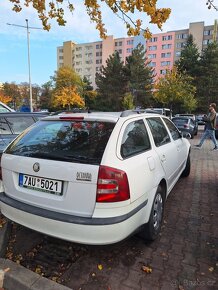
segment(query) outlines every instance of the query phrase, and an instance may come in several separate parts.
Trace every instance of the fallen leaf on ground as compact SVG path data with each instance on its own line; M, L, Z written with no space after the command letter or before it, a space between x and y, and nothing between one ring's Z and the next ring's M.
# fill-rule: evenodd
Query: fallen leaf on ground
M150 274L151 272L152 274L152 268L151 268L147 266L144 266L143 264L142 269L143 271Z
M103 270L103 266L100 264L98 264L98 268L100 271Z
M213 266L212 268L211 266L208 270L211 272L215 271L214 270Z

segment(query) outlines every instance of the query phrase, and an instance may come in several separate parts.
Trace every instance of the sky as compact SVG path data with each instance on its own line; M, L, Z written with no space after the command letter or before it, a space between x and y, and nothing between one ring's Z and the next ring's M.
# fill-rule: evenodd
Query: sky
M28 47L26 23L27 18L29 26L35 28L29 30L30 73L31 83L41 85L49 81L57 69L57 47L62 46L63 42L71 40L76 43L86 43L100 40L99 33L95 28L95 24L91 23L84 6L84 1L78 0L71 0L75 7L73 14L67 12L65 17L67 21L66 26L58 26L55 21L50 21L52 27L49 32L43 30L37 15L33 8L24 8L19 14L12 11L13 4L8 0L1 0L0 9L0 83L9 82L14 82L18 84L22 82L29 82ZM204 22L204 25L213 25L215 19L218 19L218 12L214 9L208 9L206 5L207 0L158 0L157 5L160 8L166 7L172 10L170 17L163 26L161 31L154 25L149 23L149 19L147 15L141 16L143 21L144 27L148 27L152 33L158 33L188 28L190 22ZM108 36L113 34L114 38L127 37L125 26L122 21L111 12L106 6L102 6L103 20L105 24ZM218 8L218 0L214 0L213 3ZM25 27L9 25L8 24L20 25Z

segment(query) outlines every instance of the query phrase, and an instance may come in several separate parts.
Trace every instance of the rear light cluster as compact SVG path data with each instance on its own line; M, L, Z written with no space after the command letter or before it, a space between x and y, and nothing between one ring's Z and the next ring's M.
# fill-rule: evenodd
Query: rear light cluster
M105 166L100 166L99 170L97 186L97 196L96 201L99 202L116 202L128 200L130 197L129 185L127 176L125 172L124 171L109 167Z

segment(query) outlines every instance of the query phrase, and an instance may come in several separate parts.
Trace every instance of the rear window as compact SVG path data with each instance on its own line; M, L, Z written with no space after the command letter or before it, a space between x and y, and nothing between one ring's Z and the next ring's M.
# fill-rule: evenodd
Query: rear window
M16 117L6 117L6 119L8 123L12 130L13 134L19 134L34 123L35 123L34 119L30 116L18 116Z
M54 121L43 121L43 120L36 123L33 127L22 134L7 148L6 153L22 156L63 161L94 164L100 164L105 148L115 124L107 122L87 121L74 121L70 120Z
M177 118L179 119L173 119L173 121L178 127L178 125L183 126L183 125L188 123L188 119L181 119Z

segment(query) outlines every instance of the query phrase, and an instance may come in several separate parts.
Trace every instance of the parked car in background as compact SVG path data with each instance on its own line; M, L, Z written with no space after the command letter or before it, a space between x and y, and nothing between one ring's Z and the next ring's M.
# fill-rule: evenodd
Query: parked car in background
M176 114L175 117L181 116L182 117L188 117L192 119L193 120L195 129L194 130L194 135L197 135L198 131L198 120L196 115L192 114L187 114L183 113L185 114Z
M2 102L0 100L0 113L9 112L14 112L16 111L12 109L8 106Z
M45 116L44 114L36 113L29 113L13 112L10 112L6 113L0 113L0 159L4 149L6 148L11 141L27 128ZM3 190L1 178L0 176L0 192Z
M172 118L172 121L177 127L181 132L190 133L191 137L192 140L196 134L196 130L194 122L191 118L187 117L179 116Z
M205 125L204 116L204 114L200 114L202 115L197 115L198 125Z
M64 113L47 117L34 124L15 139L7 148L2 155L1 166L5 192L0 194L1 208L2 214L14 221L37 231L66 240L87 244L108 244L118 242L139 230L144 239L154 240L160 233L165 203L168 195L180 177L190 175L190 142L185 139L169 118L159 114L139 113L132 111L123 112L106 112Z
M40 113L32 113L14 112L11 112L7 113L0 113L0 155L6 147L13 139L27 128L39 120L43 117L47 115L46 114Z

